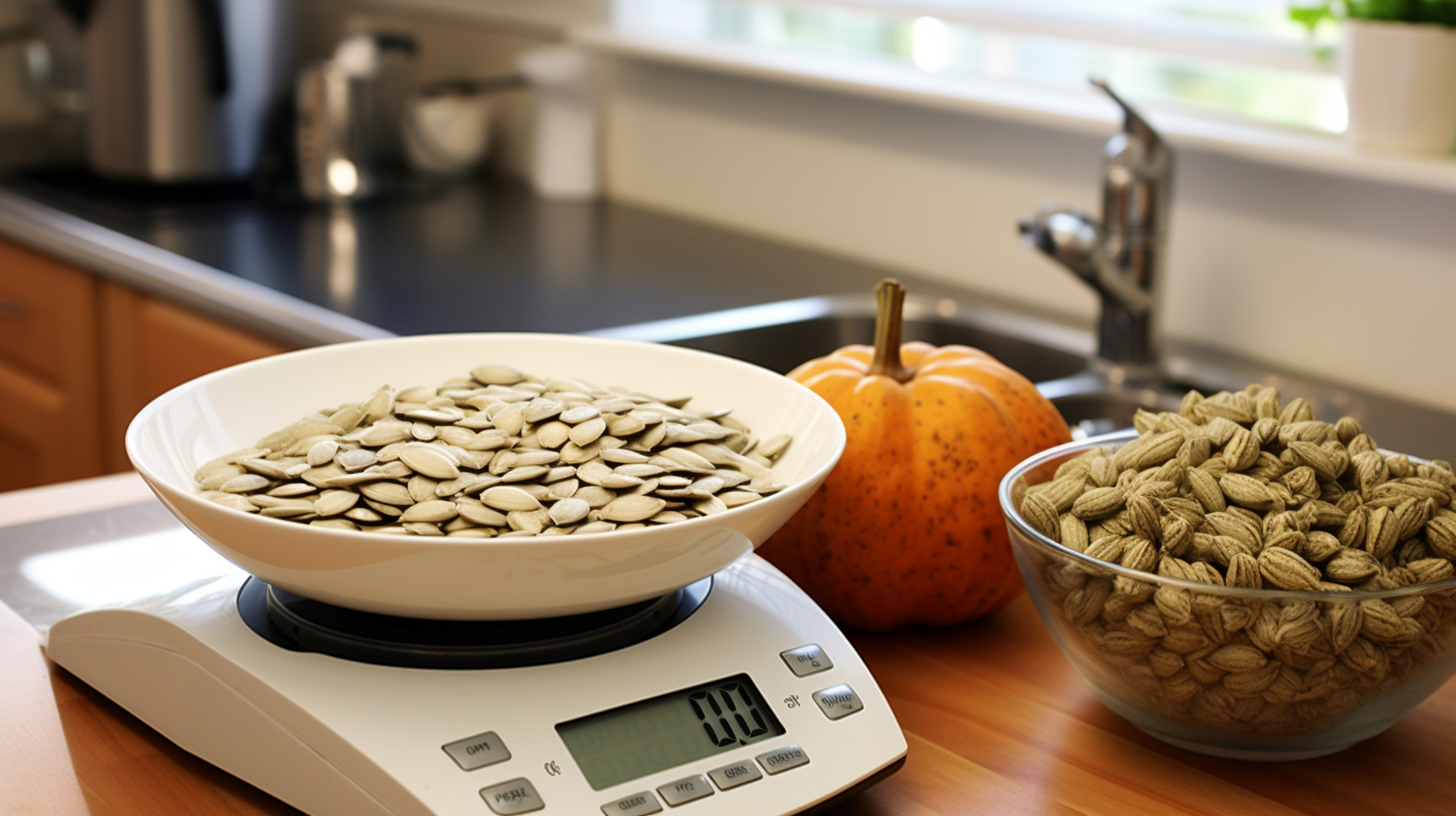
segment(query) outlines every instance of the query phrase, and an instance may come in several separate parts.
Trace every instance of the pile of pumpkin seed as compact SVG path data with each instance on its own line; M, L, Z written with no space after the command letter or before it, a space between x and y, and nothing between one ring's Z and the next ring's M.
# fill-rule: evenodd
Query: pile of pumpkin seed
M1139 436L1119 449L1097 448L1062 463L1050 480L1028 488L1018 505L1024 519L1045 536L1096 559L1149 574L1144 580L1048 555L1038 573L1041 588L1106 683L1141 706L1187 724L1286 735L1317 730L1368 701L1400 688L1456 649L1456 590L1441 588L1403 594L1398 590L1441 582L1456 575L1456 480L1450 464L1385 452L1352 417L1332 423L1316 420L1312 405L1299 397L1284 404L1276 389L1253 385L1241 391L1186 395L1179 412L1140 412L1134 420ZM1199 592L1164 582L1163 577L1240 589L1305 591L1305 596ZM1355 597L1351 591L1395 591L1386 597Z
M380 387L362 401L318 411L260 439L255 446L219 457L201 466L194 475L204 497L241 511L325 527L385 533L476 537L553 535L603 532L670 523L722 512L784 489L771 468L791 442L787 434L760 441L726 409L698 415L685 410L691 398L664 399L618 387L601 388L576 379L556 379L525 374L506 364L487 364L437 386Z

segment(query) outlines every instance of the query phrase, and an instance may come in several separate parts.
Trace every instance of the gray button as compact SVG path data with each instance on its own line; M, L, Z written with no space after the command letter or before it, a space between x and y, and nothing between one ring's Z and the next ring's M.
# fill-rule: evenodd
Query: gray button
M725 790L762 778L762 774L752 760L744 760L709 771L709 775L712 780L720 789Z
M468 771L505 761L511 758L511 754L495 732L490 731L442 746L462 769Z
M507 816L535 811L545 808L544 803L532 784L526 778L519 778L482 789L478 792L494 813Z
M676 806L714 794L714 788L706 777L700 774L681 779L664 785L657 788L657 792L669 806Z
M840 684L815 692L812 696L815 702L829 719L836 720L862 710L863 704L854 691L847 685Z
M809 763L809 757L799 745L790 745L770 752L759 755L755 758L771 776L789 769Z
M601 806L603 816L642 816L661 812L662 808L657 799L650 791L644 791Z
M833 664L818 644L808 644L797 648L781 652L781 657L796 676L806 676L833 668Z

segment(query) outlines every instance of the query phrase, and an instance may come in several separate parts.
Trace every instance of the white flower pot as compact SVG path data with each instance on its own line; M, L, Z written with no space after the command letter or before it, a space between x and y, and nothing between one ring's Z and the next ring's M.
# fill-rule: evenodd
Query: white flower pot
M1456 31L1433 24L1416 24L1363 20L1346 20L1340 55L1340 67L1349 113L1347 136L1357 144L1429 152L1448 152L1456 148Z

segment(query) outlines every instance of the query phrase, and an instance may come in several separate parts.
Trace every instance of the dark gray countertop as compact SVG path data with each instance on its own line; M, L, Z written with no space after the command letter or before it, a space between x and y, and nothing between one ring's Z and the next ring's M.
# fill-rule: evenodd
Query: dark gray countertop
M875 282L892 273L933 310L945 305L995 325L1029 313L911 276L615 203L572 204L544 202L519 183L489 178L470 179L341 208L309 205L283 196L259 197L242 190L168 191L104 184L78 174L0 175L0 234L71 264L298 346L379 336L466 331L589 332L762 304L849 294L868 303ZM1303 395L1329 416L1356 415L1387 446L1443 458L1456 457L1456 416L1228 357L1215 351L1169 342L1166 369L1173 382L1206 390L1235 389L1253 381L1277 384L1288 396ZM1043 319L1019 330L1041 346L1071 330L1090 353L1090 333ZM872 341L868 322L852 338L836 333L798 356L827 353L842 343ZM654 325L621 335L656 340ZM685 336L677 323L669 323L675 337ZM937 342L976 342L952 337Z
M309 204L279 196L261 198L235 188L166 192L101 182L76 173L50 172L0 178L11 212L0 206L0 232L103 274L234 321L287 342L323 342L383 332L406 334L460 331L584 331L805 296L869 291L888 271L618 204L547 203L520 184L490 177L459 181L339 208ZM948 294L945 287L901 276L917 294ZM249 298L261 299L263 308L250 308Z

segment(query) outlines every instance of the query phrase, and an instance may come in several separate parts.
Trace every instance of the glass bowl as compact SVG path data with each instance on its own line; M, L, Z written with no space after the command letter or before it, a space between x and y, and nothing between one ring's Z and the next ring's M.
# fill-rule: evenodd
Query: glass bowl
M1293 760L1331 754L1384 731L1442 686L1456 669L1456 577L1384 590L1314 591L1231 587L1133 569L1079 552L1040 533L1020 512L1027 489L1051 480L1060 465L1097 447L1114 451L1138 437L1136 431L1124 431L1062 445L1025 460L1005 476L999 493L1015 558L1038 613L1067 659L1105 705L1153 738L1191 751L1233 759Z

